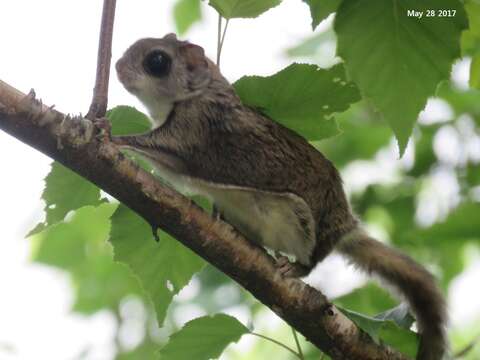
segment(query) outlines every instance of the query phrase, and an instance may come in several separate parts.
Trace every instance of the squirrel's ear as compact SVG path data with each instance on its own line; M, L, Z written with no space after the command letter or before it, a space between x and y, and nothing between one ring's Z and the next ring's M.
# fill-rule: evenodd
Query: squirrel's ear
M177 37L175 33L170 33L166 35L165 35L163 39L168 41L175 42L177 41Z
M208 63L205 57L204 49L200 46L191 43L187 43L180 46L179 51L181 55L184 59L187 66L187 70L192 71L196 71L196 70L208 68Z

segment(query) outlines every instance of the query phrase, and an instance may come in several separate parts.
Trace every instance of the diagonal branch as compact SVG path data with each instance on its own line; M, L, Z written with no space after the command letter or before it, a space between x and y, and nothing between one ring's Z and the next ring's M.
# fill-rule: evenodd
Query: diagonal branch
M185 197L155 180L152 176L124 157L113 144L100 142L96 137L92 122L83 118L70 118L55 110L49 108L34 99L33 93L27 96L0 80L0 129L56 160L92 182L134 210L152 225L163 229L236 281L320 349L335 359L351 359L406 360L406 357L391 349L377 344L328 301L323 294L299 280L282 278L278 273L270 257L239 234L229 225L210 216Z

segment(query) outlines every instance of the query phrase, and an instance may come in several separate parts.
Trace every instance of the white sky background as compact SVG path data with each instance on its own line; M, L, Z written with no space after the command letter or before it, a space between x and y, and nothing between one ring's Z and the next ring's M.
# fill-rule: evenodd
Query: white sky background
M95 359L106 359L110 357L113 326L113 318L106 313L87 318L68 313L72 297L67 277L63 273L29 263L29 246L22 236L42 217L40 197L43 186L42 180L48 172L50 160L46 157L0 131L0 158L3 164L0 185L0 359L45 359L58 360L71 359L89 344L95 344ZM86 112L91 99L95 70L98 32L102 1L30 0L1 0L0 8L0 78L27 93L32 86L47 105L55 104L60 111L72 113ZM283 56L283 50L311 34L309 9L298 0L285 0L282 5L255 20L235 20L230 23L222 56L222 73L232 81L246 74L266 75L276 72L291 62ZM142 37L159 37L175 30L172 15L173 0L118 0L113 49L114 62L130 44ZM216 13L210 8L203 5L203 14L207 20L191 29L186 38L203 46L210 57L214 59L216 51ZM109 105L128 104L141 107L137 101L123 89L112 72ZM462 306L452 297L452 304L460 319L467 319L479 312L479 307L464 301L468 295L461 295ZM348 281L348 272L337 270L344 265L335 260L336 265L323 268L320 273L328 277L337 276L338 282ZM459 297L480 274L479 266L470 272L470 282L462 282L456 285L456 293ZM5 347L12 347L11 353L1 351Z

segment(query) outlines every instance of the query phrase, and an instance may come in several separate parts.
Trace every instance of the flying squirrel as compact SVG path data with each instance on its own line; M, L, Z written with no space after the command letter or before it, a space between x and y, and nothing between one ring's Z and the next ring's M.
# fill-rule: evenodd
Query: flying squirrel
M179 41L174 33L161 38L145 38L133 43L115 65L120 82L147 107L155 126L152 131L139 135L112 137L113 142L148 159L168 183L188 188L211 199L225 221L232 225L249 240L278 252L295 256L296 262L290 262L286 256L278 258L278 271L285 277L300 277L306 275L334 249L362 270L376 275L392 286L405 297L416 317L421 338L417 360L440 360L446 350L445 322L446 318L445 301L432 276L426 269L406 255L374 239L367 234L352 211L344 191L341 178L335 166L320 152L299 135L263 114L243 104L230 83L224 78L215 64L205 56L203 48L186 41Z

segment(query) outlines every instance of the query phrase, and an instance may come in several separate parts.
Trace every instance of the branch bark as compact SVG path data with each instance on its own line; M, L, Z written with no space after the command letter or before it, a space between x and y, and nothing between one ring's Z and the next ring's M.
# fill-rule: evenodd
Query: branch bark
M0 80L0 129L56 160L95 184L135 211L153 226L163 229L237 282L333 359L366 360L408 360L405 356L387 347L378 345L326 299L323 294L298 279L284 279L279 275L271 258L261 249L253 245L226 223L214 219L185 197L160 183L121 154L114 144L99 141L95 136L95 130L92 122L84 118L71 118L44 105L33 97L33 93L26 95Z

